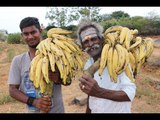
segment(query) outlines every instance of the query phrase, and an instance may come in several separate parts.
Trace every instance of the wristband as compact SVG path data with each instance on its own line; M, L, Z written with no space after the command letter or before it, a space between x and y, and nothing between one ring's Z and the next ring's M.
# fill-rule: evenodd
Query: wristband
M27 105L32 106L33 102L35 98L31 97L28 97L27 104Z

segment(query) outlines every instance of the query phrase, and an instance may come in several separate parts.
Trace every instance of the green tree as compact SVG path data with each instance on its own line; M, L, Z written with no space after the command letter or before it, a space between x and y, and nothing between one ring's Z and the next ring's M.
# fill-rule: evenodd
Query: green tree
M138 29L139 33L141 34L146 33L146 29L143 28L148 24L148 20L141 16L135 16L131 18L132 26L133 24L134 28Z
M64 27L69 25L73 22L79 19L79 15L78 17L77 12L75 12L75 9L71 7L50 7L49 9L51 10L47 11L46 15L46 19L48 19L52 22L49 23L49 26L51 26Z
M85 19L85 18L98 22L101 20L101 15L99 13L101 9L102 8L96 7L79 7L77 8L78 12L78 13L80 17L80 19Z
M94 21L99 22L101 18L100 14L99 13L101 9L98 7L50 7L46 14L46 19L48 19L52 22L49 23L49 26L53 26L62 27L62 28L67 26L72 25L76 23L80 20L85 18L90 19Z
M7 43L12 44L20 44L22 40L21 34L19 33L10 33L8 36Z
M122 17L130 17L130 15L129 14L122 11L114 11L116 12L112 12L111 17L117 19L121 18Z
M160 16L156 13L153 11L151 12L149 12L147 17L146 18L148 21L148 23L145 27L144 25L145 29L145 31L146 29L148 34L153 34L151 35L155 34L153 35L159 35L160 33L160 27L159 29L160 23Z

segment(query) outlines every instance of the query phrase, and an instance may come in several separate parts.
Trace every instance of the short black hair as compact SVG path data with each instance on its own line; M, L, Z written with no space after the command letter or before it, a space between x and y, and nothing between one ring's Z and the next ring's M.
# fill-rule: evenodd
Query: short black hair
M23 19L22 19L19 26L21 30L21 32L23 28L28 27L34 25L36 25L34 26L40 30L41 27L39 22L38 18L34 17L27 17Z

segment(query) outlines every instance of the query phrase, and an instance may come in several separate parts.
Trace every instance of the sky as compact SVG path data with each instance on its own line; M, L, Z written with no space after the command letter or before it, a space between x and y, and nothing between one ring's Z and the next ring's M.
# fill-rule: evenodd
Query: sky
M47 26L50 21L47 19L45 19L46 13L49 8L45 7L0 7L0 29L4 29L8 31L8 33L13 33L20 32L19 25L20 21L25 17L31 16L39 18L40 24L44 24L42 25ZM124 13L128 13L131 17L136 16L144 16L144 17L148 15L148 14L152 12L156 14L156 15L160 15L160 7L123 7L110 7L106 6L108 7L100 7L101 9L100 13L103 14L110 14L115 11L121 11L119 10L126 12Z

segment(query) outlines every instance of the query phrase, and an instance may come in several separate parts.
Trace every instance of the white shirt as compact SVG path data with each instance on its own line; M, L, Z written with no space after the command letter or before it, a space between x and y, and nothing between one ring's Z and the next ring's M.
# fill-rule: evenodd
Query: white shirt
M90 108L92 113L131 113L131 103L133 100L135 96L136 90L136 85L133 83L131 81L126 75L125 72L122 72L118 77L117 83L112 82L110 79L110 78L107 67L106 66L101 76L98 75L98 70L95 72L94 77L94 78L97 82L99 86L106 89L115 90L123 90L128 96L131 101L129 101L119 102L107 99L99 98L90 96L89 99L89 108ZM93 58L89 58L84 67L84 69L86 69L91 66L94 62Z

